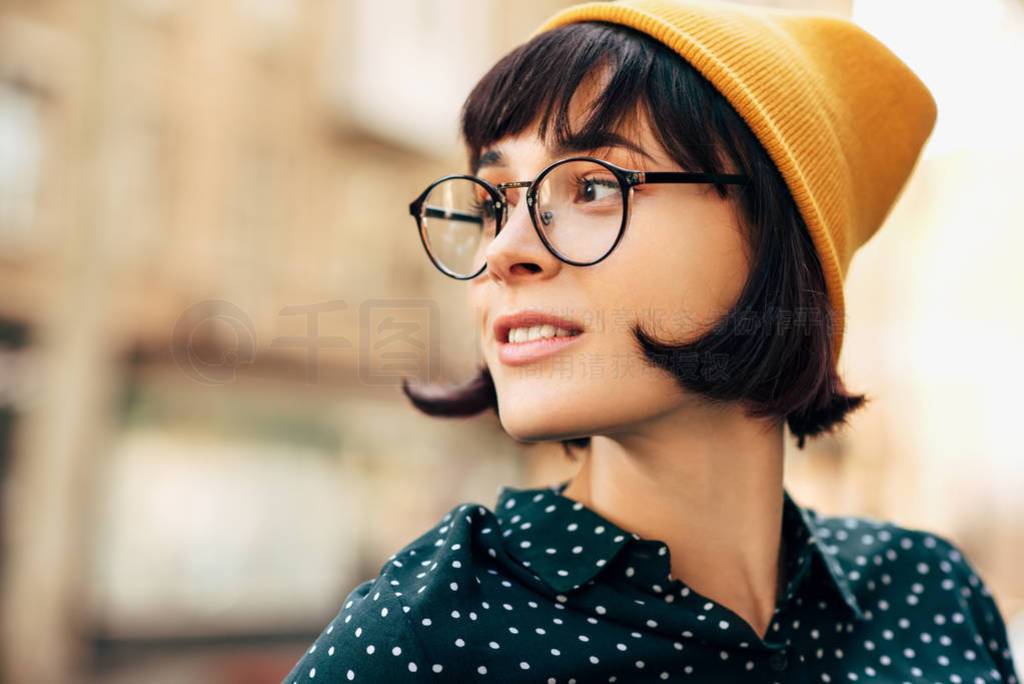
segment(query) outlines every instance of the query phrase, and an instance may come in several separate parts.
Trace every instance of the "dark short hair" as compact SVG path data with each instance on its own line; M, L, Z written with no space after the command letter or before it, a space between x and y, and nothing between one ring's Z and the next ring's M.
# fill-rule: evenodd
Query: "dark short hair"
M479 81L464 104L461 129L473 171L484 148L537 122L542 139L552 132L557 142L605 143L620 126L645 115L659 143L683 169L708 173L744 173L753 180L736 195L753 261L749 277L735 305L700 339L681 345L661 344L637 325L632 331L649 363L673 374L682 388L712 402L744 401L748 416L785 420L802 449L806 437L832 430L867 401L864 395L848 395L832 360L834 310L828 298L822 268L805 223L782 176L754 134L728 102L699 72L665 45L634 29L602 22L582 22L563 26L537 35L505 56ZM402 389L416 407L429 415L467 417L488 409L499 411L490 371L484 365L468 384L451 388L414 387L403 377ZM592 102L592 113L580 128L572 130L568 104L585 76L606 68L610 77ZM571 447L589 448L590 437L560 440L569 458L575 460ZM715 185L723 199L731 186Z

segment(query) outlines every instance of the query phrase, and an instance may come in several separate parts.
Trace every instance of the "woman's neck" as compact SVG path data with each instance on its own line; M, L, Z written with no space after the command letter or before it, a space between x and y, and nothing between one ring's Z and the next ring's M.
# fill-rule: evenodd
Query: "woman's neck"
M763 639L772 617L782 570L781 530L783 505L783 433L781 423L771 424L744 416L738 404L696 409L690 406L623 432L593 438L591 450L562 495L585 504L614 523L645 538L664 541L670 550L672 578L682 580L689 588L733 610Z

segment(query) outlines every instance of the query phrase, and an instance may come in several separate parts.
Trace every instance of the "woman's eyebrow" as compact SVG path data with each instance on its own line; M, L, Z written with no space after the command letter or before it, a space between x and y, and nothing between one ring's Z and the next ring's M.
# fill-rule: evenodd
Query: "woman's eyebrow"
M556 159L569 155L585 153L592 153L600 149L620 147L635 153L650 161L654 161L653 157L638 145L623 137L613 133L605 133L598 136L571 138L557 145L552 151L552 158ZM506 165L504 154L498 149L490 149L482 152L474 166L473 173L478 173L483 167L500 167Z
M499 150L491 149L483 152L478 159L475 165L475 172L480 170L481 167L498 166L504 166L505 163L503 155Z
M624 148L641 156L650 161L654 161L653 157L640 146L621 136L610 132L595 136L575 139L571 138L556 147L553 154L557 157L573 154L589 153L602 149L619 147Z

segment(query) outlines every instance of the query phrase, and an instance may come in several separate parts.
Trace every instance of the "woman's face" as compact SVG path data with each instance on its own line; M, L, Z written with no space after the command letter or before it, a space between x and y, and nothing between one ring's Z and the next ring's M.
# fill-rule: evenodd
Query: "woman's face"
M591 266L578 267L562 262L547 250L534 228L523 201L517 201L500 232L486 250L487 269L469 282L469 299L482 344L482 355L494 381L502 426L513 438L529 442L634 432L645 423L696 403L668 372L649 365L631 330L637 322L658 341L676 344L692 340L709 329L737 300L748 274L748 250L733 201L721 199L710 184L650 184L634 188L631 219L620 242L607 258ZM533 179L546 165L566 156L591 155L626 168L648 171L683 171L658 144L645 120L619 132L649 157L619 146L558 155L550 142L538 138L535 129L499 141L485 149L478 175L494 183ZM582 333L570 341L508 343L508 334L494 331L497 318L524 312L539 312L570 320ZM530 356L529 345L545 351ZM509 189L510 201L516 201L517 190Z

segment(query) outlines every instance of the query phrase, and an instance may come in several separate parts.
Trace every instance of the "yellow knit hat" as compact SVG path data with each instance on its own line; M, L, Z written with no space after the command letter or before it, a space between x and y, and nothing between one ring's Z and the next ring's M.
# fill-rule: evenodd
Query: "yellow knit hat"
M838 362L845 324L843 281L853 255L881 226L904 186L935 121L936 107L932 96L916 75L882 43L854 24L839 17L719 2L660 0L621 0L614 2L592 2L567 8L546 21L536 33L576 22L595 20L625 25L645 33L668 46L690 63L722 93L752 130L781 172L807 225L823 267L829 298L835 310L833 361Z

